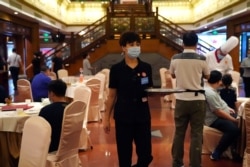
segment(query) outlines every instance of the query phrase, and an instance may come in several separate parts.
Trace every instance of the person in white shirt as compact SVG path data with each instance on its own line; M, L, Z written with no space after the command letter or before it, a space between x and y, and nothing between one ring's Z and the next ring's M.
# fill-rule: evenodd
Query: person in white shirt
M11 76L13 80L14 90L17 90L17 82L20 69L21 68L22 70L23 66L22 63L21 56L16 53L16 49L14 47L12 50L12 54L8 57L7 62L9 64L9 68L11 75Z
M93 67L91 65L89 60L90 56L88 53L84 55L83 56L84 60L83 58L83 74L86 75L92 75L92 73Z
M230 55L228 53L238 45L239 41L237 37L233 36L231 36L221 47L215 50L209 52L204 56L206 56L206 60L210 71L215 70L217 70L221 72L222 74L223 75L227 73L231 74L230 73L234 70L233 66L232 59Z

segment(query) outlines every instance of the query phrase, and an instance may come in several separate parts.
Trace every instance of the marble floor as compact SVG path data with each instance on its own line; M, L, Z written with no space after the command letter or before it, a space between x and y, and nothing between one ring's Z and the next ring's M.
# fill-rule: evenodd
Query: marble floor
M149 98L149 102L151 111L152 121L152 151L154 159L153 160L149 167L171 167L171 160L172 162L171 153L171 147L173 138L174 130L174 122L173 117L174 111L170 107L170 103L164 102L160 96L155 95ZM84 152L80 152L79 155L82 163L82 167L118 167L118 162L117 158L115 137L114 130L114 121L112 124L111 133L108 135L104 133L102 123L95 122L97 123L89 123L87 128L91 131L90 135L93 145L93 149ZM222 167L220 166L229 167L241 167L243 163L238 162L228 159L222 159L218 161L214 161L210 160L209 155L202 155L202 167ZM189 131L186 135L185 144L185 154L184 159L185 167L188 167L189 159L188 161L189 143ZM136 154L134 150L132 159L133 161L133 165L136 161Z
M168 102L164 102L162 97L158 95L153 96L149 97L149 101L151 113L152 121L152 153L154 158L152 162L149 167L171 167L172 158L171 157L171 149L174 131L174 122L173 118L174 110L170 109L170 105ZM83 167L118 167L117 153L116 148L116 144L114 130L114 123L112 120L111 129L111 133L108 135L104 133L102 123L100 122L93 122L88 124L88 128L90 131L90 137L93 145L93 149L85 151L79 152L79 156ZM231 159L222 159L218 161L214 161L210 160L209 155L202 155L202 167L242 167L242 162L230 160ZM189 143L189 132L187 132L185 142L185 154L184 159L185 167L188 167L189 159L188 161ZM14 96L14 92L12 84L12 80L9 80L10 89L9 90L10 95ZM132 160L134 165L136 162L136 154L134 150ZM240 86L239 92L240 96L244 96L244 92Z

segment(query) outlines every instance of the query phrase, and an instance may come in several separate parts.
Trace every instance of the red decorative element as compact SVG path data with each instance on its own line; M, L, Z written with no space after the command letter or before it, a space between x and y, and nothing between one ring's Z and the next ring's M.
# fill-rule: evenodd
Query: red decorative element
M13 111L17 109L18 108L23 108L23 110L26 110L31 108L34 106L29 106L28 104L24 104L20 105L22 104L18 105L12 104L10 105L2 106L2 111L12 111L13 109Z
M218 64L219 62L220 64L221 59L219 59L218 54L219 49L218 48L215 52L215 56Z

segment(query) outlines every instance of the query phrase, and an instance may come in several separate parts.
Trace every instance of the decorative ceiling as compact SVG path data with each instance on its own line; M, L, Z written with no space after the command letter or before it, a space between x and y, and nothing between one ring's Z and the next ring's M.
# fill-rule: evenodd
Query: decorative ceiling
M190 2L193 0L153 0L151 1L156 1L169 2ZM108 0L68 0L71 2L84 2L89 1L87 2L100 1L110 1Z

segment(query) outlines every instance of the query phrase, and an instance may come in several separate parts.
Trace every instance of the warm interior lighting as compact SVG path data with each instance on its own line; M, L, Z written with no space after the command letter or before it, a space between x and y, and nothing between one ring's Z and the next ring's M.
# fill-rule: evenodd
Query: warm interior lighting
M82 31L77 34L81 36L85 34L85 31Z

